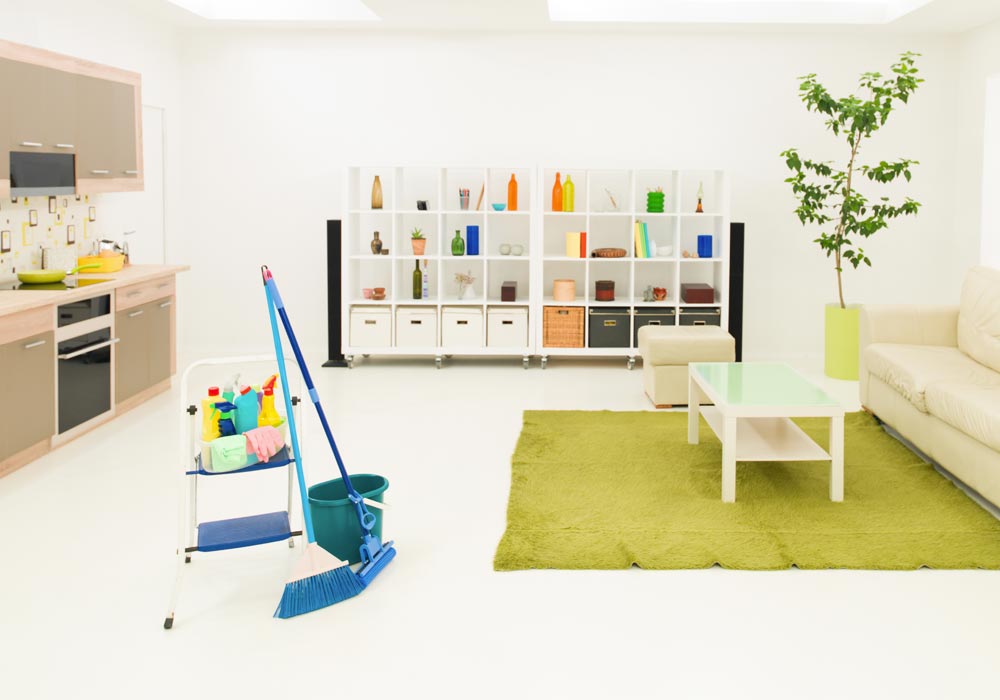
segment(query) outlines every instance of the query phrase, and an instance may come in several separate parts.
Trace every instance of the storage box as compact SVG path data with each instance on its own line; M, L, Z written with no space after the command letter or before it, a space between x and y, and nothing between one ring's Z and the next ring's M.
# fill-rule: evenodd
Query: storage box
M681 298L684 303L703 303L710 304L715 303L715 291L710 285L702 283L681 283Z
M578 307L545 306L543 310L543 347L584 348L584 308Z
M391 346L391 315L389 307L361 306L351 307L350 318L350 345L359 348L378 348Z
M443 307L441 321L441 336L442 346L446 348L476 348L483 347L483 313L481 308L475 307Z
M487 346L495 348L524 348L528 346L528 309L524 307L490 307L487 311Z
M631 315L629 308L605 308L600 309L589 309L589 347L598 348L626 348L630 346L631 335L630 331Z
M612 280L599 280L595 282L595 297L596 301L614 301L615 297L615 282Z
M501 301L506 302L512 302L516 301L517 291L517 283L514 281L504 281L501 286Z
M681 308L679 318L679 325L684 326L709 325L721 326L721 310L718 308L699 308L693 309Z
M553 299L556 301L574 301L576 296L576 284L574 279L555 279L553 282Z
M637 308L634 313L633 318L633 347L638 347L638 333L640 328L648 325L655 326L675 326L676 310L672 308Z
M398 307L396 314L396 347L427 348L435 348L438 344L437 319L437 310L433 307Z

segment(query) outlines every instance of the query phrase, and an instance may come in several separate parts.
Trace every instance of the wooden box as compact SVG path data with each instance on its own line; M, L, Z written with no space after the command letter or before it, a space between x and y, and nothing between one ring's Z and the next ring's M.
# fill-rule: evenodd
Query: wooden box
M543 313L543 347L580 348L584 347L584 308L578 307L546 306Z
M681 298L683 302L694 304L698 303L711 304L715 303L715 290L710 285L702 283L681 283Z
M501 301L506 302L512 302L516 301L517 291L517 285L516 281L504 281L501 286Z

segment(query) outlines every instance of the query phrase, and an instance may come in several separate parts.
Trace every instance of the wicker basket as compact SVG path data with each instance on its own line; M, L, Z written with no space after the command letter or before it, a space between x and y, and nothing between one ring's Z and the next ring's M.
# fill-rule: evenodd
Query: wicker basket
M578 307L545 306L543 317L543 347L579 348L584 346L584 308Z
M626 256L627 252L624 248L597 248L592 251L593 257L602 258L622 258Z

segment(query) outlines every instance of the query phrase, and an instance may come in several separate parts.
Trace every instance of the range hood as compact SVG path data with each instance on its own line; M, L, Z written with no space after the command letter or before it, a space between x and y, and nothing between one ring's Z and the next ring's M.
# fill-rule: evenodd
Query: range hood
M76 194L75 170L75 155L70 153L44 153L11 151L10 156L10 197Z

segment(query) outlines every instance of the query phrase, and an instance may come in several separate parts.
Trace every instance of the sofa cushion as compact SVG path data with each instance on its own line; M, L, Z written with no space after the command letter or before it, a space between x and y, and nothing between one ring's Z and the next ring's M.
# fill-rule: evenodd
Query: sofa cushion
M971 268L962 287L958 324L958 347L972 358L1000 373L1000 271L984 267Z
M905 397L921 412L928 412L925 394L928 386L937 382L953 382L992 386L1000 386L1000 374L980 364L955 347L877 343L867 346L864 352L864 363L868 372L885 382Z
M929 386L926 391L926 403L930 414L993 449L1000 452L1000 386L984 386L953 382L939 382Z
M639 352L645 365L685 365L691 362L735 362L735 339L720 327L711 325L697 326L655 326L647 325L638 330Z

